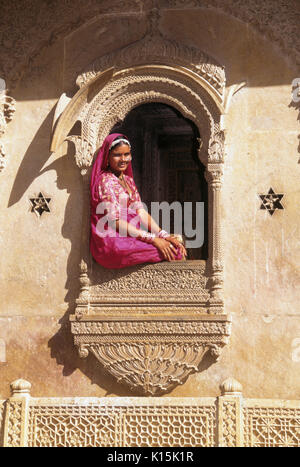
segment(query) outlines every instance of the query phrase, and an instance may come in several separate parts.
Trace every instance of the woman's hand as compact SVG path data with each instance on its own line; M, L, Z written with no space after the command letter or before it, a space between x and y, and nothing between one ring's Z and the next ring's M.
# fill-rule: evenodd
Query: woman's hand
M171 247L172 243L165 239L157 237L156 236L153 240L152 244L162 253L164 257L167 261L171 261L175 260L174 252L172 251L175 247Z
M165 240L166 240L176 247L180 252L182 255L182 256L186 257L187 256L187 252L183 244L177 238L173 236L170 236L165 238Z

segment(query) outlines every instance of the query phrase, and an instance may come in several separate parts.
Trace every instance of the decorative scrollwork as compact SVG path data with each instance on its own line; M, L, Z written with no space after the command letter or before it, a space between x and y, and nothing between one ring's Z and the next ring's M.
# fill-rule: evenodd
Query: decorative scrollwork
M94 344L90 346L90 350L103 365L106 370L115 377L118 382L127 385L135 392L140 392L144 395L153 396L171 390L174 385L183 384L186 379L191 373L196 372L204 354L207 350L206 346L202 346L198 344L176 343L156 343L122 343Z
M86 173L87 168L90 166L93 158L93 154L94 152L93 147L91 143L85 139L79 136L69 136L65 139L74 143L76 152L75 154L75 158L77 166L81 169L82 174Z

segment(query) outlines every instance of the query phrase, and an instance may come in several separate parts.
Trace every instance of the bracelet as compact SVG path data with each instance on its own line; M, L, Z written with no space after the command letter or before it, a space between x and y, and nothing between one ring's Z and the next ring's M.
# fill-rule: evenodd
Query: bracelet
M158 234L158 237L161 238L166 238L170 236L170 235L167 231L163 230L160 230Z
M143 231L140 235L139 237L140 239L141 240L147 243L152 243L155 237L155 234L152 234L148 232Z

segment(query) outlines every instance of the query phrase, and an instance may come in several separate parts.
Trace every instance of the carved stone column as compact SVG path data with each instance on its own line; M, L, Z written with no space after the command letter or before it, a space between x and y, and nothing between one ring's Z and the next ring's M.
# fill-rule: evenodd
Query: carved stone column
M209 226L210 238L208 259L209 263L210 278L208 284L211 296L210 301L212 303L223 303L223 264L222 245L220 205L221 191L222 182L221 181L223 173L221 164L212 164L208 163L205 175L208 185L208 202L210 207L209 212Z
M89 178L90 170L81 171L82 177L83 201L82 227L81 236L81 251L80 274L80 293L79 297L77 301L78 307L84 300L85 312L86 314L88 311L87 300L89 303L89 289L90 281L88 273L90 264L89 239L90 226L89 226L90 215L89 188Z
M219 125L216 124L208 143L207 151L201 142L200 148L198 150L198 156L201 161L206 167L205 175L208 185L208 230L209 234L208 257L208 271L209 279L207 285L210 294L209 305L209 313L223 313L223 263L222 244L221 219L221 195L225 146L225 136L224 131L219 129Z
M78 298L76 301L77 306L76 309L79 316L88 313L89 307L89 291L90 281L88 272L90 271L90 258L91 258L89 250L90 218L90 205L89 188L90 168L93 157L93 148L85 139L78 136L70 136L66 139L74 143L75 147L75 160L77 165L80 169L82 177L83 203L81 238L81 250L80 273L79 281L80 283L80 293Z

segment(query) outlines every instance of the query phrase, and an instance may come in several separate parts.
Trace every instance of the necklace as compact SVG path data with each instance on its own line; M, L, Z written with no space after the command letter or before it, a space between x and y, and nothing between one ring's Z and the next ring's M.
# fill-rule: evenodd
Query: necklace
M129 196L130 201L132 198L132 193L125 179L123 174L119 177L117 177L120 183L127 192Z

